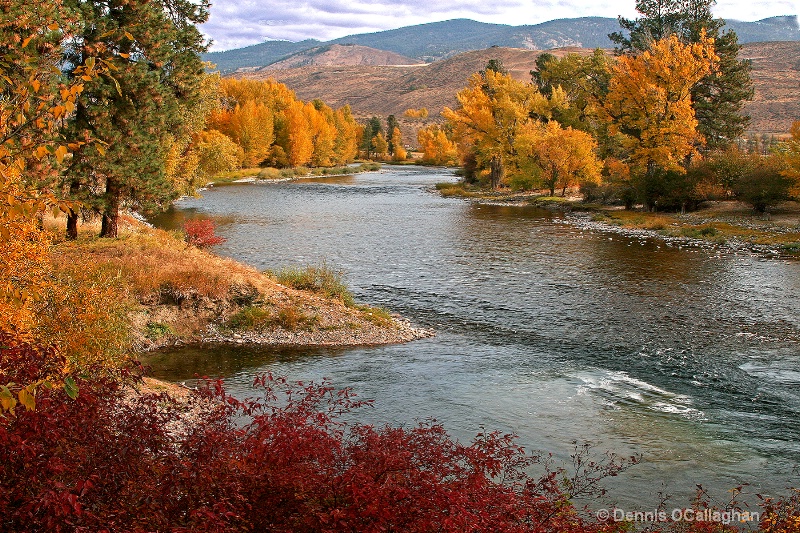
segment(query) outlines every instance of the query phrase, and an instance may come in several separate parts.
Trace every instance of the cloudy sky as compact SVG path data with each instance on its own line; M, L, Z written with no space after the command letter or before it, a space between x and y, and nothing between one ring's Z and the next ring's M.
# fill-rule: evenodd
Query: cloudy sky
M210 21L202 26L204 33L213 40L212 51L225 50L276 39L295 41L312 38L324 41L354 34L373 32L424 23L460 18L468 18L482 22L515 25L535 24L555 19L588 16L614 17L618 15L635 18L635 0L538 0L526 2L518 0L222 0L212 0ZM715 15L724 18L751 21L773 16L798 14L797 0L718 0L714 10Z

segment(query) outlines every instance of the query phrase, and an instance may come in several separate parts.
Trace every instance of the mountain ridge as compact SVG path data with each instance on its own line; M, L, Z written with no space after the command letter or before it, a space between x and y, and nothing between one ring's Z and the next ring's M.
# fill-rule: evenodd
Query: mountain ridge
M304 100L321 99L334 108L350 105L356 118L365 119L373 115L385 117L392 113L400 119L405 139L416 139L416 129L424 123L441 121L440 112L446 106L453 107L457 104L455 96L460 89L466 86L470 75L484 68L490 59L499 59L515 79L530 82L530 70L535 68L536 56L545 51L497 47L460 54L441 61L414 66L314 66L277 70L262 69L236 74L255 79L271 78L285 84ZM752 62L755 99L746 105L745 112L753 116L750 133L784 134L788 131L793 121L800 119L800 96L796 89L800 83L800 41L748 43L743 46L741 57ZM406 119L402 114L407 108L428 108L431 117L425 120ZM592 49L570 47L546 50L559 58L570 53L590 54Z
M558 19L534 25L515 26L484 23L468 19L456 19L434 22L371 33L352 35L325 42L309 39L295 43L290 41L270 41L238 49L204 54L204 60L214 63L222 73L229 73L241 68L249 69L268 66L290 56L312 48L330 45L360 45L387 52L391 52L426 62L438 61L461 53L489 48L494 46L535 50L545 50L569 46L585 48L607 48L613 46L607 34L620 30L618 19L603 17L581 17L568 19ZM748 22L729 20L723 30L730 29L737 33L740 43L780 41L800 41L800 29L796 15L787 15Z

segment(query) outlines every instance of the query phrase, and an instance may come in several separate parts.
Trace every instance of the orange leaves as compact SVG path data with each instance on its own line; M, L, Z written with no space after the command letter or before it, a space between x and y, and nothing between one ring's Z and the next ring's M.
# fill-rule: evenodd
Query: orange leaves
M585 132L568 127L563 129L556 121L527 127L521 134L518 142L521 156L531 157L542 171L545 184L550 190L552 196L556 188L562 189L562 195L567 188L583 183L599 181L602 165L595 153L597 144L593 137Z
M417 138L420 150L423 154L422 161L427 164L440 165L445 165L454 164L457 159L457 151L455 143L448 139L444 131L437 125L431 125L418 130Z
M353 159L357 152L357 126L348 107L334 111L322 102L305 103L297 99L294 93L285 86L271 79L264 81L225 78L219 81L222 95L222 107L209 113L208 126L227 135L244 150L244 166L255 166L267 160L273 164L288 164L294 167L303 165L328 166L347 163ZM278 161L274 154L278 152L285 154L289 161Z
M650 164L666 170L683 171L683 160L696 152L696 146L703 141L697 130L697 123L691 100L691 91L695 84L708 74L717 58L713 50L713 40L704 38L697 44L685 45L674 35L651 44L651 49L637 56L622 56L612 69L613 73L605 106L605 110L611 120L611 133L622 133L625 139L624 144L630 152L633 165L643 170Z

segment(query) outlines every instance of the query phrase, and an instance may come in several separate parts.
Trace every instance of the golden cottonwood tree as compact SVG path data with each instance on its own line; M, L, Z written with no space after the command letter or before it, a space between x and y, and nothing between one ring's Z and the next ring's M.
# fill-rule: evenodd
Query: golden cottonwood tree
M395 161L404 161L407 157L407 152L403 144L403 140L401 131L399 127L395 127L392 132L392 140L394 149L394 153L392 155L392 159Z
M602 164L596 155L597 144L593 137L587 133L570 127L564 128L554 120L547 123L530 124L519 136L518 141L520 157L530 157L542 171L542 177L552 197L556 188L560 188L564 196L567 188L586 182L599 182Z
M458 92L457 97L460 106L455 110L445 108L442 115L453 124L455 135L467 143L474 152L479 163L490 168L491 188L498 188L505 173L505 167L515 154L515 145L514 140L521 126L529 119L530 105L535 93L531 86L514 80L510 75L487 69L482 73L476 73L470 78L468 87Z
M362 134L361 128L353 118L351 110L348 105L334 111L334 125L336 129L336 136L334 144L335 163L341 165L351 162L356 156L358 152L358 144Z
M438 165L448 165L455 164L458 156L456 144L448 138L445 132L437 125L430 125L417 131L417 138L419 149L422 153L422 162L427 164Z
M335 155L334 150L337 133L335 123L333 110L320 100L315 100L305 106L305 110L309 124L313 149L312 151L311 164L318 167L327 167L335 165Z
M287 144L284 148L292 167L304 165L310 162L313 151L313 140L311 134L311 127L308 120L308 114L302 101L297 100L291 103L284 113L286 124L286 138Z
M691 98L692 88L709 73L716 59L713 40L704 38L694 44L683 44L676 35L654 42L648 50L636 56L621 56L612 68L612 76L604 109L610 118L612 131L621 133L634 173L651 175L658 170L684 172L686 165L703 140L697 129L697 124Z
M556 87L548 97L540 93L533 85L516 81L508 74L487 69L470 77L469 86L456 94L460 106L455 110L446 107L442 114L451 123L463 160L468 153L474 156L480 168L489 168L491 188L497 188L501 183L507 167L514 164L517 156L516 137L535 117L544 120L552 118L554 109L569 106L564 91Z
M238 103L230 110L224 109L212 112L209 118L209 126L227 135L242 148L244 155L243 164L250 166L257 166L268 156L273 139L274 117L271 108L264 104L248 98L242 103Z

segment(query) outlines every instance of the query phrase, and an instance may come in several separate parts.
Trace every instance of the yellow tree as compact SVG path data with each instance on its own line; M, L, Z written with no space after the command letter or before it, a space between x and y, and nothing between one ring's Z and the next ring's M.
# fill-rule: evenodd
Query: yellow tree
M388 158L388 143L382 132L380 132L372 138L372 143L374 147L374 151L375 157L381 160L384 160Z
M302 101L296 100L288 106L283 115L285 119L286 137L286 145L284 148L291 166L296 167L310 163L313 152L313 140L311 134L311 128L308 119L309 112L306 110L306 106Z
M531 124L520 134L518 140L520 157L531 157L541 170L545 185L549 188L551 197L555 194L555 189L560 188L564 197L567 188L588 182L599 182L602 164L596 155L597 144L593 137L587 133L570 127L563 128L555 121L545 123Z
M510 75L487 68L484 72L474 74L469 81L469 86L456 94L460 106L455 110L446 107L442 114L453 126L454 135L463 151L474 154L479 165L490 170L491 188L497 188L502 180L507 166L516 156L516 137L522 127L531 121L531 115L547 119L551 118L553 108L567 105L564 92L557 88L549 98L541 94L534 86L514 80Z
M310 133L312 141L313 149L311 160L312 165L318 167L326 167L333 166L335 159L335 146L337 133L333 110L320 100L315 100L310 104L305 105L305 109L310 128Z
M448 138L444 131L437 125L430 125L417 131L417 138L419 149L422 153L422 162L426 164L439 165L448 165L455 164L458 156L456 144Z
M353 117L349 106L345 106L334 111L334 124L336 131L336 137L334 143L334 160L336 164L342 165L350 162L357 156L359 141L362 136L362 132L360 127Z
M252 100L245 100L243 104L237 104L232 111L225 113L224 120L218 122L212 121L211 125L228 136L244 150L244 159L243 164L247 166L257 166L265 159L269 153L274 137L273 133L274 121L272 109L266 104Z
M404 161L407 157L407 153L403 144L402 134L399 128L395 127L392 133L392 139L394 146L393 161Z
M650 49L636 56L621 56L612 68L612 76L604 109L611 121L610 129L612 133L620 133L634 174L641 176L647 181L653 180L661 170L683 173L703 140L697 129L698 124L692 104L691 93L694 86L710 72L716 60L713 40L704 37L694 44L683 44L676 35L652 43ZM644 201L648 205L652 199L645 195Z
M216 130L207 130L198 134L192 145L197 158L198 173L206 182L218 173L234 170L240 167L244 158L244 153L241 147L224 134Z

